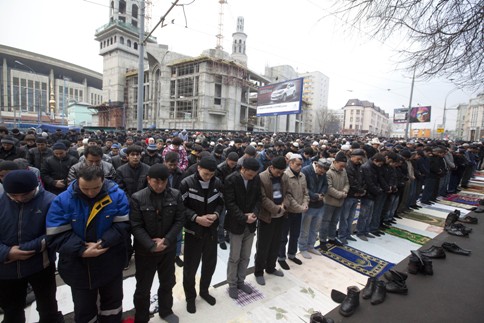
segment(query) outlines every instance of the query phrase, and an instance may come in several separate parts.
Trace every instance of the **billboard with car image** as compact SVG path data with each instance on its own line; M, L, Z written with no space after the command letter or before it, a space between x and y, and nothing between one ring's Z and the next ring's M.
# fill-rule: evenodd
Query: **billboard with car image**
M260 87L258 90L257 101L257 116L267 116L284 115L301 113L302 101L303 78L299 78L278 83L275 83Z

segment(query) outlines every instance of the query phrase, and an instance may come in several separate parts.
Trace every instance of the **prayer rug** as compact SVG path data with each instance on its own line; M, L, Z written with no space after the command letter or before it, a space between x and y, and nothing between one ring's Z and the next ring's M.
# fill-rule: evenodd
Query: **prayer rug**
M386 261L377 257L368 254L360 250L347 246L336 246L334 245L326 251L322 251L323 255L336 261L341 264L362 274L371 277L380 277L382 274L395 266L395 264Z
M417 244L423 245L429 241L431 240L431 238L415 233L411 232L407 230L395 227L391 227L384 230L385 232L398 237L408 240Z
M467 189L465 190L468 191L473 192L482 193L484 192L484 188L483 186L473 185L469 185Z
M445 219L426 214L421 213L413 211L412 212L406 213L401 214L402 217L426 223L434 226L443 227L445 222Z
M238 298L233 300L236 304L242 307L254 302L264 299L264 295L253 285L247 282L244 283L251 288L252 288L252 293L248 294L240 290L239 289ZM227 284L226 293L228 297L229 294L229 288Z
M477 206L479 202L482 198L482 196L478 197L474 195L466 194L452 194L444 198L445 201L448 201L460 203L475 206Z

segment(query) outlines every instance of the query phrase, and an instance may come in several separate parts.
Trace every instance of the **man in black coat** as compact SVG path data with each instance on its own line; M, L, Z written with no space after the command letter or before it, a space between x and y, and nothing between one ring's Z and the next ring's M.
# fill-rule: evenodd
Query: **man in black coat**
M257 174L259 169L259 162L253 158L246 158L243 162L240 172L234 172L225 179L224 188L224 198L227 211L224 228L229 232L230 238L230 250L229 259L227 267L227 281L229 285L229 296L234 299L238 299L238 291L239 289L248 294L252 293L252 289L247 285L244 282L249 261L256 228L257 215L259 211L261 198L260 191L260 180Z
M46 158L42 165L41 172L41 177L46 189L47 190L57 195L66 190L68 185L68 175L70 167L77 163L77 159L67 153L67 147L62 143L58 142L52 146L53 155Z
M170 175L168 168L161 164L156 164L150 167L147 177L148 187L133 194L131 201L130 219L134 241L136 273L136 279L137 283L134 295L135 317L135 322L148 322L150 318L149 308L150 304L150 291L155 273L158 273L159 285L158 294L159 314L162 319L171 322L176 322L179 318L172 312L173 300L172 290L175 284L175 260L177 237L183 226L185 218L185 210L179 191L170 187L168 179Z

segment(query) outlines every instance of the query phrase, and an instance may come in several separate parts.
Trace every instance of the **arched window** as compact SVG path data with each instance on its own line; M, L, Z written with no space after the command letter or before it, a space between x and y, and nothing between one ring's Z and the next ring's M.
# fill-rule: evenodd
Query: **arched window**
M114 43L118 42L117 41L117 36L114 36Z
M137 42L134 42L133 47L136 51L138 49L138 45Z
M128 39L127 42L127 46L130 47L131 47L131 40Z
M124 45L124 37L121 36L120 39L120 44Z
M134 4L132 6L131 14L132 12L132 17L137 19L138 17L138 5Z
M111 36L110 41L110 45L114 44L113 43L113 38Z
M120 0L119 3L119 13L121 14L125 14L126 12L126 1L124 0Z

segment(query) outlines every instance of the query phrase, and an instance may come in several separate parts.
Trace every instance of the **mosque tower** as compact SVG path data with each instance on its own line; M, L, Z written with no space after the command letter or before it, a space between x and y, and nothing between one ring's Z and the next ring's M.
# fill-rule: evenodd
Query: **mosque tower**
M237 19L237 25L236 32L232 34L233 40L232 49L232 53L231 55L233 59L244 66L248 66L247 65L246 44L247 34L244 33L244 18L239 16Z

